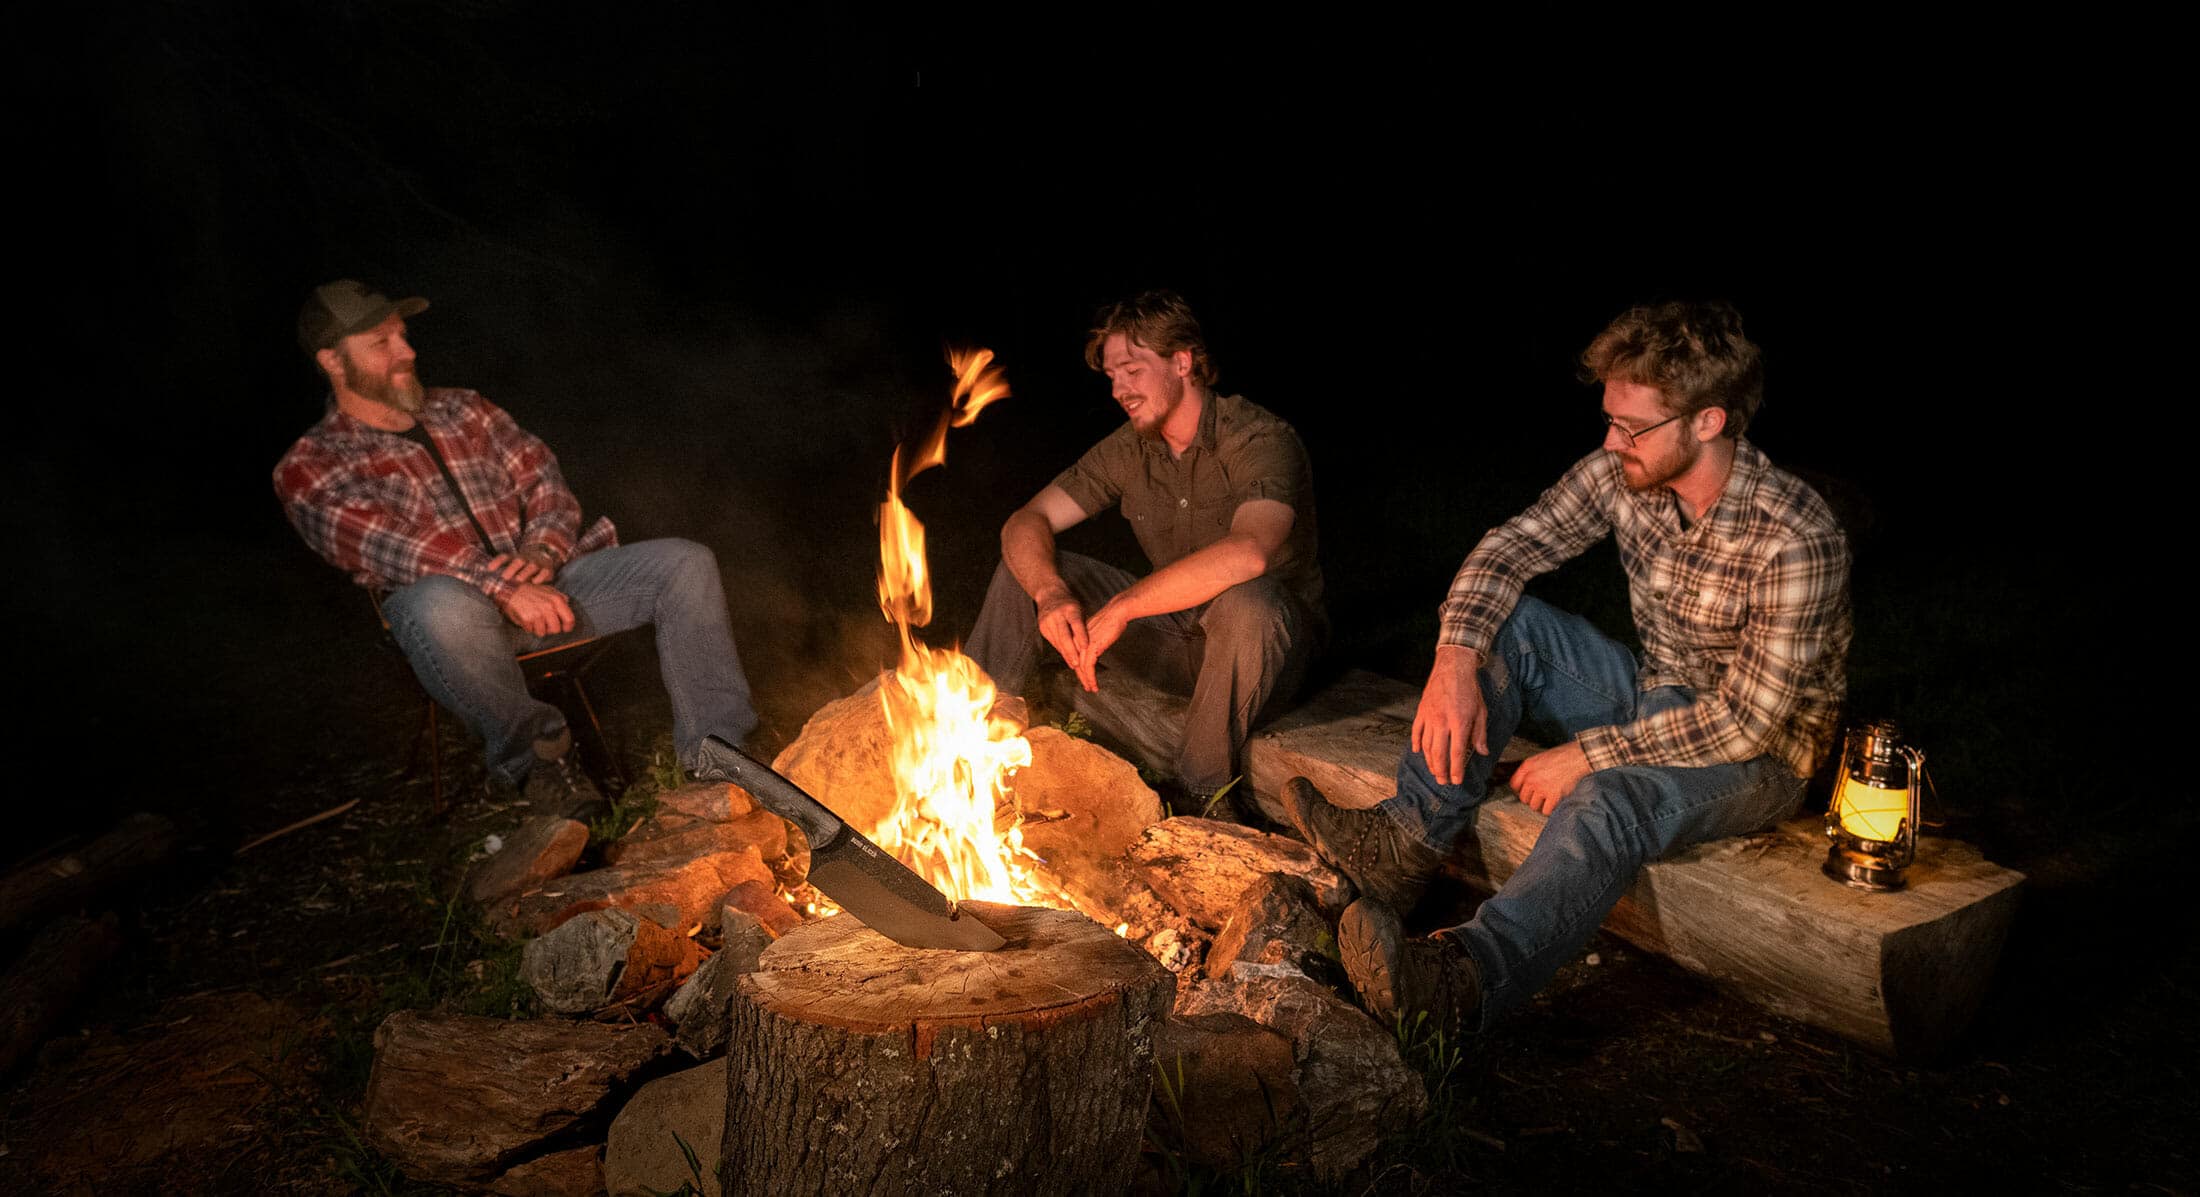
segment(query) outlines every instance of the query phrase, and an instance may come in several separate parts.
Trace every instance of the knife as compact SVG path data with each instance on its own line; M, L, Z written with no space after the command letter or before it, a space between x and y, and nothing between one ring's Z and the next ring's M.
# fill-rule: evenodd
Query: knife
M793 782L716 736L703 738L697 779L736 783L769 810L799 827L811 843L809 882L866 925L903 946L989 952L1005 945L1004 937L969 914L901 862L886 853Z

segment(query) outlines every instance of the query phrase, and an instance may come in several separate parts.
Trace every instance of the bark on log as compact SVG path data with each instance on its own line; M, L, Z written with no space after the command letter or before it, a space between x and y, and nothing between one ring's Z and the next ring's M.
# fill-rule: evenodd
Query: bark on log
M1986 992L2016 908L2022 874L1987 862L1973 845L1937 838L1923 839L1905 891L1872 894L1834 883L1818 870L1826 852L1821 820L1806 815L1763 835L1703 844L1648 867L1606 921L1606 928L1644 949L1670 958L1736 996L1891 1056L1926 1059L1944 1050L1970 1022ZM1395 767L1407 740L1417 692L1404 683L1356 671L1257 735L1248 752L1251 780L1268 804L1292 775L1304 775L1340 806L1369 806L1392 795ZM1451 874L1487 891L1503 884L1531 848L1545 820L1505 791L1492 795L1450 865ZM1515 758L1533 747L1515 739L1505 756Z
M0 1077L4 1075L41 1043L101 968L119 949L121 941L117 917L110 912L96 921L77 916L61 918L40 933L0 980Z
M994 953L965 953L900 947L845 915L800 927L768 948L731 1003L724 1165L724 1193L1079 1193L1123 1191L1132 1180L1153 1077L1152 1037L1173 999L1173 978L1141 952L1076 912L970 903L969 908L1009 941Z
M166 858L173 849L176 829L169 819L142 811L128 816L84 848L23 866L0 879L0 935L76 905L105 888L140 876L145 870Z

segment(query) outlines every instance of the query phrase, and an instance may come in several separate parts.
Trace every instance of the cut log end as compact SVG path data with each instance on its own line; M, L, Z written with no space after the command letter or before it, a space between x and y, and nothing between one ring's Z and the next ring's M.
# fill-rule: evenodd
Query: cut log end
M731 1191L1066 1192L1127 1184L1143 1128L1152 1075L1152 1036L1173 998L1173 978L1138 949L1076 912L967 903L965 908L1009 941L991 953L902 948L846 915L803 926L769 947L730 1005L725 1158Z

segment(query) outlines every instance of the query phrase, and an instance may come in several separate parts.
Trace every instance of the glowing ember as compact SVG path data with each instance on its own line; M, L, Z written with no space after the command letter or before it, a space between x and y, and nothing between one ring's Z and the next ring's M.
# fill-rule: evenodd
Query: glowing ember
M903 506L902 492L917 473L943 462L947 429L969 424L986 405L1010 393L989 349L949 356L956 382L952 400L931 432L918 445L898 447L879 520L881 559L878 587L881 608L900 634L901 660L878 688L893 741L893 766L899 803L868 836L953 898L1068 907L1070 898L1029 871L1039 860L1024 848L1007 782L1010 772L1031 763L1030 746L1013 720L994 714L995 686L975 662L954 649L934 650L917 639L913 629L930 623L932 606L922 524Z

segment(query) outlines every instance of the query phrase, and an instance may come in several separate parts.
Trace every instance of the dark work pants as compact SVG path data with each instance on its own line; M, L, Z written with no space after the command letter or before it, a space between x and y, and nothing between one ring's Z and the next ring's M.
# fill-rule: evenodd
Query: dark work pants
M1240 752L1249 732L1273 703L1279 707L1295 695L1319 640L1320 618L1271 578L1260 578L1231 587L1204 604L1183 611L1131 621L1102 658L1103 667L1122 669L1164 690L1190 697L1183 740L1176 764L1179 781L1192 793L1212 793L1240 774ZM965 651L1008 693L1022 693L1042 655L1054 653L1038 631L1035 605L1004 563L996 571ZM1059 553L1056 568L1088 615L1138 579L1128 572L1076 553Z

